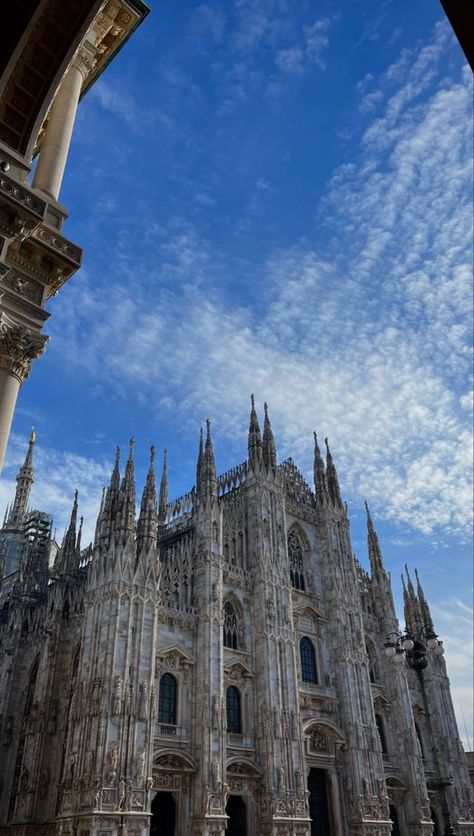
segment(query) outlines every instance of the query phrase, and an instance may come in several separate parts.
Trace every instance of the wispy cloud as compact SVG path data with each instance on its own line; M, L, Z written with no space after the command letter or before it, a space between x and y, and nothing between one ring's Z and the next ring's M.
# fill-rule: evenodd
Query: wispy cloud
M112 298L91 285L78 304L71 287L54 322L68 344L76 364L106 374L116 393L137 391L157 412L171 410L184 422L211 413L231 441L245 433L247 392L254 391L269 400L282 454L292 453L309 470L313 426L332 437L347 497L358 502L364 495L387 517L427 533L437 529L464 532L470 528L471 506L469 404L470 310L472 302L469 279L470 81L441 77L439 65L447 27L438 27L432 43L415 53L407 53L382 76L380 113L365 128L358 158L335 172L319 213L331 236L323 257L308 241L286 249L276 249L261 267L231 261L187 224L168 227L151 263L121 263L122 275L133 277L133 293L125 283L116 283ZM236 307L229 287L245 279L252 289L250 302ZM108 349L116 334L122 335L113 353ZM364 81L365 93L374 79ZM251 283L244 273L253 269Z
M94 528L99 506L102 488L109 480L112 466L111 462L78 455L66 450L58 450L39 443L35 447L34 458L35 479L30 498L30 507L44 510L53 515L57 537L60 543L64 530L69 521L75 488L79 489L79 513L84 517L83 544L87 545L93 538ZM0 482L0 508L4 508L11 502L15 488L14 476L23 462L27 446L26 438L16 435L12 435L9 442L8 454L5 466L4 476Z
M446 650L450 678L454 683L451 689L454 707L458 717L459 732L466 750L471 750L474 743L473 710L472 695L472 661L474 653L473 638L473 610L457 598L442 598L432 609L437 631L442 639Z

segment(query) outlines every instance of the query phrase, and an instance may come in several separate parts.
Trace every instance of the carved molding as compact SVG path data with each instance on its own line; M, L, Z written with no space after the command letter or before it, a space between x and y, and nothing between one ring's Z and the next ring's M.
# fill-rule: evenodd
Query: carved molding
M49 337L30 331L25 327L15 323L4 313L0 313L0 367L8 369L17 379L21 385L30 373L31 363L43 353L46 347Z

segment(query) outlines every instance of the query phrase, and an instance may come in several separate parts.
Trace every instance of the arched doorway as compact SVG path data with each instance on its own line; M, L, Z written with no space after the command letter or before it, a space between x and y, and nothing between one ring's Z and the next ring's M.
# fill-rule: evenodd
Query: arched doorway
M389 814L393 825L392 830L392 836L401 836L401 833L399 825L398 813L396 808L392 803L389 807Z
M431 813L431 817L434 827L434 836L441 836L441 829L438 816L432 806L430 809Z
M171 792L158 792L153 801L151 807L152 816L150 826L150 836L175 836L176 832L176 804Z
M247 836L246 805L241 795L231 795L228 800L226 808L226 813L229 817L227 824L226 836Z
M311 836L332 836L329 805L328 793L327 770L316 768L311 768L308 776L309 806L311 822Z

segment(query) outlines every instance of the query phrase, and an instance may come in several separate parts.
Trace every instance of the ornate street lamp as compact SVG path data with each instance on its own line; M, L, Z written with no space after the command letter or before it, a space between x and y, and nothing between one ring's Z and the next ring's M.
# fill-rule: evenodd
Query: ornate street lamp
M429 663L429 651L438 656L443 655L445 651L442 643L432 628L427 628L418 637L407 631L400 633L393 632L388 635L385 644L385 653L396 664L401 666L406 660L409 667L415 671L419 680L428 731L431 739L434 742L430 713L425 687L423 672ZM444 827L443 836L456 836L456 831L453 829L446 791L446 787L451 786L451 781L442 775L436 745L433 745L433 757L438 778L436 785L441 795L441 804Z

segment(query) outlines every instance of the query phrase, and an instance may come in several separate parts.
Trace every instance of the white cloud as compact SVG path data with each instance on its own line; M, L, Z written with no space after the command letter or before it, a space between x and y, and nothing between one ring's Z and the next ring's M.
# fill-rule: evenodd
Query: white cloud
M327 17L314 22L312 25L303 27L306 44L306 55L308 62L317 65L321 70L325 70L326 64L321 57L324 50L328 49L329 43L329 38L327 33L331 25L331 20Z
M462 601L456 598L438 600L436 605L431 607L437 631L444 643L449 676L452 682L451 693L457 717L460 736L466 750L472 750L474 743L473 710L472 695L472 661L474 654L473 637L473 610Z
M274 253L261 270L240 260L234 265L179 218L159 235L153 260L120 265L124 281L115 283L112 297L87 282L66 289L52 324L59 334L52 346L69 345L73 362L107 378L117 395L135 390L156 412L173 412L185 426L210 413L231 442L243 439L247 418L246 396L252 391L269 401L282 455L292 453L309 472L311 457L311 432L314 427L331 437L347 499L359 501L363 495L385 516L426 533L437 530L467 532L471 524L470 430L466 420L466 381L470 373L471 294L470 289L470 81L441 78L438 67L448 35L445 27L439 26L432 43L413 54L406 52L378 81L365 77L359 91L366 96L369 84L382 91L378 117L365 130L359 158L335 171L319 213L333 240L324 259L308 242ZM226 296L226 287L250 282L251 275L253 298L240 306ZM127 286L127 269L134 289Z
M30 498L30 507L44 510L53 515L54 525L57 530L57 537L60 543L70 517L75 489L79 489L79 515L84 516L83 545L87 545L93 538L95 522L99 507L102 487L108 483L112 467L111 462L102 461L89 457L80 456L65 450L61 450L45 447L39 438L35 447L34 456L35 479ZM6 507L12 500L15 488L14 478L24 460L27 447L27 439L17 435L11 435L3 477L0 483L0 508Z
M303 74L304 70L303 62L304 58L304 53L300 47L294 47L292 48L282 49L277 52L275 59L275 63L278 69L279 70L284 73L295 74Z

